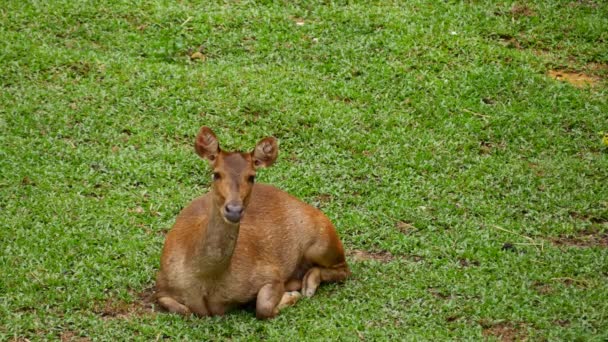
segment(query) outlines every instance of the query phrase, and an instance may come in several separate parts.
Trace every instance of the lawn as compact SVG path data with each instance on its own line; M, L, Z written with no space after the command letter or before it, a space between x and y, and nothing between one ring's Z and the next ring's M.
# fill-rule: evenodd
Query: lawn
M603 340L608 338L608 135L608 50L608 3L599 0L502 2L488 1L220 1L216 2L162 1L8 1L0 10L0 340L155 340L260 340ZM187 318L155 311L151 298L164 237L181 208L210 188L210 169L193 151L194 138L201 125L211 126L226 149L252 149L258 140L271 134L280 140L279 158L274 167L258 172L258 182L271 183L322 209L334 222L345 245L353 275L346 283L323 285L314 297L299 302L270 321L257 321L251 309L236 310L223 317Z

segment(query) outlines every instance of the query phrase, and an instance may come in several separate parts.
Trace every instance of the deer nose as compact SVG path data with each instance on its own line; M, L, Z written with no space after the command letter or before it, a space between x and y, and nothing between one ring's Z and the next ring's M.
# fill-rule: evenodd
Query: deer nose
M243 206L237 203L228 203L225 207L225 217L230 221L234 223L236 223L240 221L242 214L244 209Z

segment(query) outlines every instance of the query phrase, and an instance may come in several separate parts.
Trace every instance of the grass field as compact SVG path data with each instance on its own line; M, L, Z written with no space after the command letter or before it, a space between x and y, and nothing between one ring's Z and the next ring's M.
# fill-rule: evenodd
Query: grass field
M202 5L185 1L10 1L3 1L0 20L0 340L150 340L154 339L313 340L603 340L608 338L608 136L608 43L608 3L601 1L401 1L212 2ZM281 142L277 165L258 173L258 181L273 184L322 209L334 221L348 251L353 277L342 285L323 285L315 297L301 301L272 321L257 321L252 310L237 310L221 318L185 318L154 311L150 299L165 233L182 207L209 189L209 167L193 151L193 140L201 124L212 127L226 149L251 149L262 136L273 135Z

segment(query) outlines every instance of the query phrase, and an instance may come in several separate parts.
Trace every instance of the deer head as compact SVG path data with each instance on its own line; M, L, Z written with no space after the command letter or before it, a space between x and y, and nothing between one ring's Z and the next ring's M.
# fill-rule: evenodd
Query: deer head
M245 213L255 180L256 170L271 166L276 160L278 153L277 139L270 137L266 137L259 141L252 152L247 153L241 152L228 152L222 151L216 136L210 128L203 126L198 133L195 143L195 151L200 157L209 161L212 169L213 184L212 186L214 207L221 214L225 222L231 224L238 224Z

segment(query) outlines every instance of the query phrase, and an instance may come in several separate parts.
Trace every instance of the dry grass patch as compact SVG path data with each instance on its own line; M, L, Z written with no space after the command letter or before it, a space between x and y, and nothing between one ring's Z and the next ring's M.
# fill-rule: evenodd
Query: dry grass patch
M149 287L142 292L136 295L137 299L132 302L128 302L114 298L108 298L105 302L97 304L93 311L104 318L128 318L134 316L140 316L153 314L157 311L155 305L155 296L154 287Z

